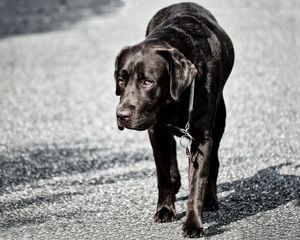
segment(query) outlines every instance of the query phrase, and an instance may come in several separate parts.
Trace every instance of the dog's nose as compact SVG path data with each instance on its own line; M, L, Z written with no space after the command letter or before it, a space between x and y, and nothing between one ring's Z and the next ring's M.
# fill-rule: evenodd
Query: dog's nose
M130 109L124 108L122 109L121 107L119 110L118 108L116 115L117 113L117 118L120 119L120 120L125 122L126 121L131 117L132 113Z

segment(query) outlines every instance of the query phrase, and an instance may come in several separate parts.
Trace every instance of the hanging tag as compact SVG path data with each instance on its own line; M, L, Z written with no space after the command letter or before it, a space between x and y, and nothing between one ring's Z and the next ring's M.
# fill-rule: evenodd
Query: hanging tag
M179 144L180 142L181 147L185 148L189 148L190 147L192 142L192 138L188 137L190 136L184 135L180 138Z

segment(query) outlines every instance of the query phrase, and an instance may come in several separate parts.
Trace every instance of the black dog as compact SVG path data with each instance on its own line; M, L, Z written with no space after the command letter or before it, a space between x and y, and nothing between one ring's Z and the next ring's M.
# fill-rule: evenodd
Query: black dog
M203 231L202 216L204 209L211 210L218 210L218 204L216 190L216 183L219 165L218 154L219 143L224 132L226 112L222 91L226 81L232 69L234 60L234 50L231 40L209 11L195 3L182 3L169 6L161 10L153 17L148 25L145 40L133 46L122 49L116 59L115 71L116 89L116 95L120 96L120 102L117 108L117 120L120 131L125 128L140 130L148 130L156 165L159 192L157 210L154 219L158 222L166 222L174 220L176 216L174 203L176 194L181 186L176 157L176 144L173 135L184 135L192 141L190 148L187 148L189 157L189 195L187 207L187 218L183 227L185 237L199 237Z

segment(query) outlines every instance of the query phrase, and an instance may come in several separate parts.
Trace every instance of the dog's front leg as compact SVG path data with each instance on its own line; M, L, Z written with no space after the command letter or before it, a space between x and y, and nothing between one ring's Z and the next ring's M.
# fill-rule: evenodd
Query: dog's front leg
M148 131L151 143L153 150L154 157L156 165L158 186L158 196L157 211L155 215L155 222L168 222L172 221L176 219L176 215L174 202L175 200L175 196L180 186L180 177L177 166L176 153L176 143L173 136L165 130L162 126L158 125L153 125Z
M202 221L204 205L206 191L208 182L209 172L209 167L210 153L212 146L213 142L211 136L207 135L200 141L193 142L191 149L191 156L189 160L189 197L187 207L187 218L185 222L183 227L184 235L187 237L200 237L203 231L203 225Z

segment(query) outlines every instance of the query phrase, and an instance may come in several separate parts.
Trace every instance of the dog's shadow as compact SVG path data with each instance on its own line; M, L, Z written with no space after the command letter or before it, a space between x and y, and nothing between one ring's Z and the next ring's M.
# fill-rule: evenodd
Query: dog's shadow
M92 170L113 168L115 166L128 166L145 160L145 154L144 150L140 152L114 152L110 149L92 148L67 147L55 146L51 147L45 146L37 146L30 149L18 149L8 154L0 153L0 193L10 193L14 191L14 186L25 184L33 185L40 180L46 180L61 176L67 176L79 173L84 173ZM274 209L291 201L297 200L300 206L299 196L300 190L300 176L280 174L278 171L283 165L266 168L260 171L252 177L230 182L219 184L218 187L220 210L215 212L204 212L204 222L208 224L206 231L206 236L212 236L227 231L223 228L231 223L259 213ZM72 195L83 194L82 192L70 192L66 192L47 196L34 196L28 199L16 199L10 202L5 201L0 204L0 214L9 211L45 203L51 203ZM25 219L19 218L12 219L6 222L2 227L11 227L33 223L42 223L47 221L47 217L36 218L26 217ZM141 176L140 169L137 174L131 172L126 175L122 176L122 180L133 179L150 176L148 168ZM102 176L87 184L104 184L121 180L115 175L111 178L104 178L102 183ZM177 213L177 219L179 220L186 216L186 212ZM184 201L188 199L187 195L176 199L179 201Z
M204 222L208 223L208 227L205 231L207 236L217 235L226 231L223 227L232 223L253 215L273 209L277 208L278 206L286 204L291 201L296 200L298 206L300 203L300 176L290 175L284 175L277 172L283 165L284 164L267 168L260 171L252 177L225 183L218 185L218 194L220 194L219 200L220 210L213 212L204 212ZM180 220L186 215L186 211L177 214L177 219ZM177 199L177 201L183 201L188 199L188 195Z

